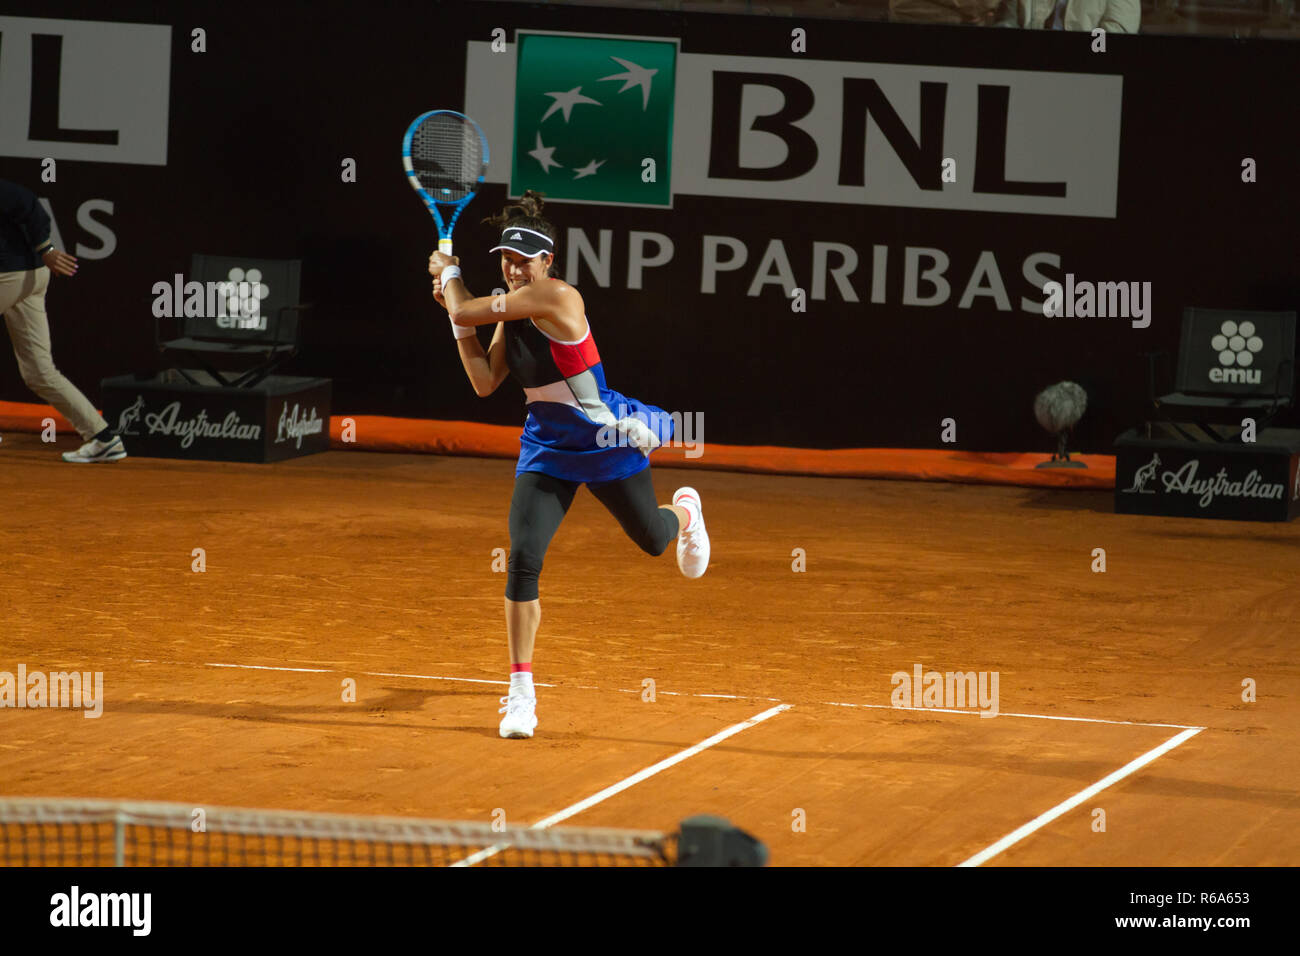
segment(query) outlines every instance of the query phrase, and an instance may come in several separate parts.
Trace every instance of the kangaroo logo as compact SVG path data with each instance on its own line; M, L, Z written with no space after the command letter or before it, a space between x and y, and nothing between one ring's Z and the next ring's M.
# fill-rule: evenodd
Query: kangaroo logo
M140 434L133 426L141 417L145 399L139 394L135 402L120 414L117 431L124 435L136 435Z
M1153 454L1152 460L1137 470L1134 476L1132 485L1123 492L1130 493L1148 494L1155 493L1155 489L1146 487L1148 483L1154 478L1160 465L1160 460L1158 454Z

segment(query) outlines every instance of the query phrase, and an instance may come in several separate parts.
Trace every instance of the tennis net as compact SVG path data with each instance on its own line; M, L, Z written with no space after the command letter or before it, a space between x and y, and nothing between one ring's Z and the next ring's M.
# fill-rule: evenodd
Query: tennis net
M496 828L492 824L198 806L171 803L42 798L0 798L0 866L478 866L675 866L678 836L661 832L596 828Z

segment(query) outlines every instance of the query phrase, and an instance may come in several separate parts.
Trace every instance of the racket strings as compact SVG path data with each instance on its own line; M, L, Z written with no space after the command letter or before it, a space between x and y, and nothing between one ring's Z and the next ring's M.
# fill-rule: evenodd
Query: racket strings
M436 200L444 202L460 200L475 190L478 179L484 171L482 142L476 132L464 121L456 117L437 115L427 119L416 129L411 142L411 163L419 183Z

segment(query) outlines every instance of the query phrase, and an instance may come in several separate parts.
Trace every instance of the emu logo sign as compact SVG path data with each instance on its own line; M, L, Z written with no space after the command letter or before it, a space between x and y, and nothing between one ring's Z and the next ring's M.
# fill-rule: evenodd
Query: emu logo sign
M1256 333L1254 322L1244 321L1239 324L1230 320L1222 322L1220 333L1211 338L1211 346L1218 354L1219 363L1224 368L1211 368L1208 374L1210 381L1217 383L1235 383L1258 384L1262 381L1260 369L1251 369L1255 356L1263 347L1263 341Z
M1138 469L1135 473L1132 485L1123 492L1127 493L1154 494L1156 489L1147 487L1148 483L1155 477L1160 464L1159 454L1153 454L1152 461Z

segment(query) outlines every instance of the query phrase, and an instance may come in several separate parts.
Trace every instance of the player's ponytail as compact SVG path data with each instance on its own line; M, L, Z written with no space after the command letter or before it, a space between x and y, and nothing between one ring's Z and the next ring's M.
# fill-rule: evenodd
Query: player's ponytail
M482 222L502 229L517 226L537 231L551 239L552 243L556 245L556 229L542 214L545 203L542 194L529 188L517 201L508 204L497 214L484 218ZM556 275L554 258L548 274Z

